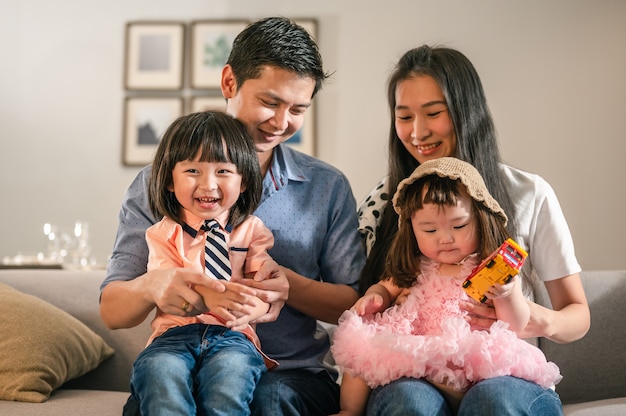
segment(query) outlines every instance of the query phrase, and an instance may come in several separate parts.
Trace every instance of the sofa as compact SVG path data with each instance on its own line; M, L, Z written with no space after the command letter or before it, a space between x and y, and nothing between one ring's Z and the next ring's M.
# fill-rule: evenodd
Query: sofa
M143 348L150 333L149 319L139 326L131 329L108 330L101 321L98 306L99 287L104 277L104 271L34 270L0 270L0 286L4 284L22 293L33 295L45 303L55 306L76 318L114 350L114 354L85 374L67 381L53 390L48 398L40 403L6 400L0 400L0 414L16 416L27 415L120 415L128 397L129 377L134 359ZM626 329L622 320L626 315L626 270L620 271L589 271L582 274L583 282L591 308L592 324L587 336L576 342L560 345L543 339L539 340L539 345L549 359L558 364L564 377L556 387L564 404L565 414L575 416L614 416L626 414ZM545 292L540 285L534 294L538 302L548 304ZM17 337L14 333L2 333L2 338Z
M151 332L149 318L137 327L130 329L108 330L100 318L98 302L100 285L105 277L105 271L37 270L33 269L10 270L0 270L0 284L5 284L21 292L33 295L42 300L61 309L77 319L96 334L114 351L113 355L106 359L94 369L83 375L68 381L53 391L48 399L41 403L0 400L0 415L20 416L25 415L57 416L80 415L119 416L129 395L129 377L134 359L144 347ZM2 334L2 337L9 337L13 334Z

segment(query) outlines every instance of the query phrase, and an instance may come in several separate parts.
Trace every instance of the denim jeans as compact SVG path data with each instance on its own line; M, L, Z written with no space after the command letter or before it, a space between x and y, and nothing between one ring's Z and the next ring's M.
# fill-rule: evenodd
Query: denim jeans
M554 390L544 388L532 382L509 376L503 376L482 381L471 387L465 395L459 407L458 415L475 416L529 415L540 416L559 416L563 415L562 405L558 396ZM445 399L433 385L422 379L402 378L384 386L379 387L373 390L368 403L366 414L370 416L418 415L429 416L450 416L454 414Z
M251 407L253 416L274 416L278 415L289 416L312 416L333 414L339 412L339 385L325 372L314 373L303 369L290 369L270 372L263 375L255 390L253 402Z
M131 389L132 399L138 403L142 415L225 415L225 416L250 414L249 408L257 382L266 371L263 358L253 345L242 333L217 325L193 324L169 329L142 351L135 361L131 378Z

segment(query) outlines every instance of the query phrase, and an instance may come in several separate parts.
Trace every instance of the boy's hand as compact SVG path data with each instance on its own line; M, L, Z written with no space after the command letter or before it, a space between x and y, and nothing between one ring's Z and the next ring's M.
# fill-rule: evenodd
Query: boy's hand
M236 314L244 315L248 312L248 308L256 306L256 298L254 290L238 283L226 281L219 281L225 286L226 290L222 292L218 292L207 286L201 285L196 285L193 289L201 295L208 310L218 315L227 321L236 320Z
M264 314L253 321L255 323L263 323L272 322L276 320L289 295L289 283L286 275L282 268L273 260L267 260L262 264L261 268L257 271L252 279L244 279L240 283L255 289L257 298L270 305Z

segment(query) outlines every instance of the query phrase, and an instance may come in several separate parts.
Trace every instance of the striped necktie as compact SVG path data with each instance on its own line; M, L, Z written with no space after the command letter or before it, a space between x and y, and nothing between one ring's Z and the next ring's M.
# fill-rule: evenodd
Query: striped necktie
M208 220L202 225L201 229L206 232L205 253L205 273L217 279L230 280L231 276L231 266L229 258L228 249L224 236L217 221L213 220Z

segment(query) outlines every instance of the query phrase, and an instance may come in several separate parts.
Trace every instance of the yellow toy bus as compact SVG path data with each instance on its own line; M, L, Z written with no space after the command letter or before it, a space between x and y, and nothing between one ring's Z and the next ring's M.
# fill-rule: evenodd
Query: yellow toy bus
M508 283L514 276L518 274L527 256L527 252L511 239L509 238L495 251L475 268L463 283L463 287L469 296L479 302L484 303L488 298L484 295L495 283L504 284Z

